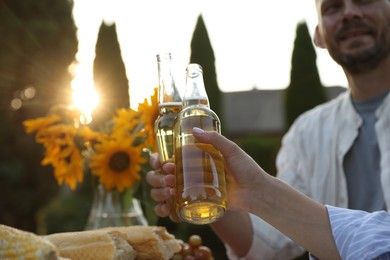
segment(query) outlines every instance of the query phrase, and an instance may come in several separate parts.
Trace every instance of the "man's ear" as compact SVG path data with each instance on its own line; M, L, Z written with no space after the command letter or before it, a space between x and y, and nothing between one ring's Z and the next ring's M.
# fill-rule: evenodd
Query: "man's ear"
M319 30L318 25L315 28L314 40L314 44L318 47L322 48L326 48L326 46L322 38L322 36Z

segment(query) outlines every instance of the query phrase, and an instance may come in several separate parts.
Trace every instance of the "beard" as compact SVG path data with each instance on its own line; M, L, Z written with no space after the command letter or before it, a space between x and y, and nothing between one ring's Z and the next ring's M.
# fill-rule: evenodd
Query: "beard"
M368 72L378 67L381 62L386 59L389 54L389 50L385 51L385 49L380 46L376 44L376 45L368 49L355 54L344 54L340 53L340 54L337 58L336 62L340 65L351 74L361 73Z
M336 45L328 45L331 48L328 48L330 54L335 61L347 71L352 74L363 73L368 72L374 69L380 65L382 61L388 57L390 53L390 38L388 34L387 36L387 31L389 31L390 26L384 27L388 30L383 30L380 32L376 29L360 20L355 21L346 22L336 35L336 44L338 44L342 39L342 35L347 31L352 28L364 28L372 35L374 39L374 43L371 47L363 49L362 50L349 53L342 52ZM361 43L357 42L351 44L350 48L358 48Z

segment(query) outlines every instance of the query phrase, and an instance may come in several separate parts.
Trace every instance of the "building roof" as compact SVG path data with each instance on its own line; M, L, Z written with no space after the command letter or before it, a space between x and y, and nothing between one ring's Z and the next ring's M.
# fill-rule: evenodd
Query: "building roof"
M223 116L221 119L225 133L232 135L237 135L254 133L269 134L279 134L284 132L286 127L284 110L283 89L273 90L262 90L254 89L249 91L235 92L226 92L222 93L222 102ZM346 88L337 86L335 87L326 87L327 94L330 99L332 99L346 90Z

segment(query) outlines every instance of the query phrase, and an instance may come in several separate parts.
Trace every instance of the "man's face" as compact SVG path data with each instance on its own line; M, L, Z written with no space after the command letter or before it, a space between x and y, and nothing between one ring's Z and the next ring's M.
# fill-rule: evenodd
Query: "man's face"
M333 59L345 69L351 73L359 73L366 72L378 66L390 53L390 0L316 0L319 21L318 28L320 37L324 47L326 47Z

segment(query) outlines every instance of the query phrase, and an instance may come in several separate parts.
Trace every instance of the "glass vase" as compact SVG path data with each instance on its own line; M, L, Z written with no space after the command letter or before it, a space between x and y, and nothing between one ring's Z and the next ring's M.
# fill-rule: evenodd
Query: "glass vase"
M95 187L93 201L88 220L86 225L85 230L90 230L107 227L131 226L134 225L148 225L147 221L142 210L139 200L133 197L133 189L127 189L122 192L114 189L110 191L106 190L102 185L99 184Z

